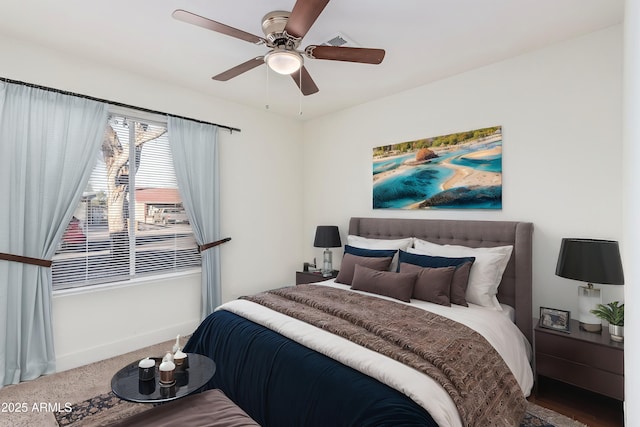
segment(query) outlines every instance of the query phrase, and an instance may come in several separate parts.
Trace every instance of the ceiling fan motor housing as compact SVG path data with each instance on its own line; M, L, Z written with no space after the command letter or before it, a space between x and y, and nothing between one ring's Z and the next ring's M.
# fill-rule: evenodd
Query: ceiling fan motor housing
M262 27L265 37L269 44L269 47L283 47L289 49L296 49L300 41L289 35L284 31L285 27L289 20L290 12L284 11L273 11L266 14L263 18L262 23Z

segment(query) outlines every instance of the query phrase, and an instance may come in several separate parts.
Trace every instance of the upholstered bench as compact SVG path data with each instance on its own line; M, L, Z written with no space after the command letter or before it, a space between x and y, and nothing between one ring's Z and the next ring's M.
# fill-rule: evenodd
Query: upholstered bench
M152 426L156 427L197 426L220 427L261 427L256 422L230 400L221 390L213 389L157 406L128 418L114 425L118 427L135 427Z

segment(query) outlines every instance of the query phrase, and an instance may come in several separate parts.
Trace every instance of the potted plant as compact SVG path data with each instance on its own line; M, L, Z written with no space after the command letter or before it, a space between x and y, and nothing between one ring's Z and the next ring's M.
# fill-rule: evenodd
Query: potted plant
M624 333L624 304L620 305L618 301L614 301L607 304L598 304L596 309L590 311L591 313L600 318L609 322L609 331L612 341L622 342Z

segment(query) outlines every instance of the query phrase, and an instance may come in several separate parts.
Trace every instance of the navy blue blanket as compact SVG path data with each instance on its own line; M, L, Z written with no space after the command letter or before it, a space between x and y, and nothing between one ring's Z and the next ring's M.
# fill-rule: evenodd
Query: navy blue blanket
M206 355L216 361L217 370L207 388L219 388L263 427L392 426L437 426L427 411L403 394L372 378L255 323L229 312L219 311L213 313L203 321L185 346L184 351Z

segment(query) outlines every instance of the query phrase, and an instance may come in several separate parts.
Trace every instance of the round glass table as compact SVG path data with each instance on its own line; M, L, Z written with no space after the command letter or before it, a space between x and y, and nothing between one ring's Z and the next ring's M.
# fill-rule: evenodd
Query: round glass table
M146 381L139 380L138 361L124 367L114 375L111 381L111 387L114 394L124 400L140 403L162 403L181 398L200 390L214 375L216 368L214 361L203 355L188 352L188 368L174 371L175 384L168 386L160 385L158 366L163 358L153 358L156 362L154 379Z

